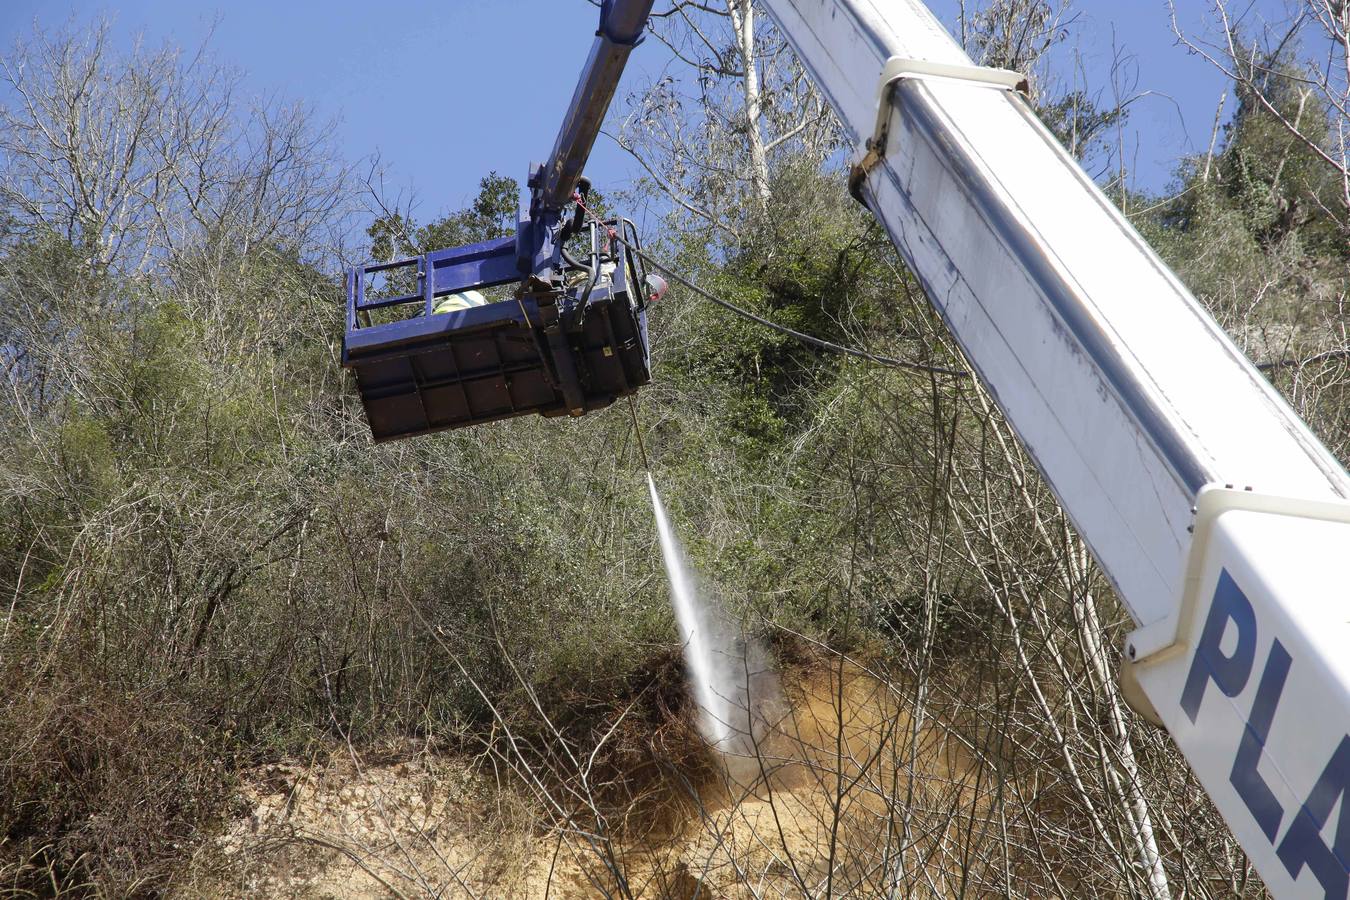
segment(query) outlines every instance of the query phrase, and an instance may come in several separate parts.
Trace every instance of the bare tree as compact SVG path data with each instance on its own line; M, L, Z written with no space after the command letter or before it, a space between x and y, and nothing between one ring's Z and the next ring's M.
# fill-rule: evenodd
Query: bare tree
M88 265L125 274L145 272L186 242L229 232L243 254L265 243L307 254L329 243L349 195L345 169L303 106L264 103L241 109L238 74L211 62L204 47L185 57L176 49L147 50L138 43L125 60L118 60L109 43L110 26L106 21L84 32L36 33L0 62L0 77L15 100L0 109L0 205L16 232L30 235L51 229L80 251Z
M704 225L726 236L738 233L747 210L762 214L770 196L773 164L787 153L802 153L821 161L837 144L837 130L831 112L793 56L784 38L759 15L750 0L725 0L722 5L673 0L668 8L654 11L648 31L671 52L675 65L638 97L613 136L642 166L655 187Z

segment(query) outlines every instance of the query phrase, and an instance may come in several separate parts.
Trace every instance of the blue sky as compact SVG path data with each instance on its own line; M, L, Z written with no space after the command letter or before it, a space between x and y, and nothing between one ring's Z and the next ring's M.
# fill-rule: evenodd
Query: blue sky
M396 185L414 189L422 219L460 207L473 197L479 177L493 169L523 180L528 163L547 154L593 35L597 12L584 0L385 0L361 3L301 0L0 0L0 48L6 53L38 23L45 29L110 15L120 44L140 33L151 46L169 42L195 48L211 33L210 45L217 59L243 70L245 94L309 101L322 119L335 119L335 138L352 160L379 152ZM1090 86L1105 90L1114 44L1138 59L1138 90L1158 91L1134 106L1128 140L1137 186L1156 192L1166 190L1176 158L1205 147L1224 80L1206 64L1175 45L1164 0L1079 0L1077 19L1059 58L1067 79L1073 50L1081 56ZM637 167L602 136L587 171L600 188L618 189L637 176ZM639 50L625 83L631 85L663 64L659 46L652 42ZM1194 27L1203 19L1203 0L1179 0ZM954 19L956 0L931 0L936 13L950 24ZM1255 0L1259 9L1279 0Z

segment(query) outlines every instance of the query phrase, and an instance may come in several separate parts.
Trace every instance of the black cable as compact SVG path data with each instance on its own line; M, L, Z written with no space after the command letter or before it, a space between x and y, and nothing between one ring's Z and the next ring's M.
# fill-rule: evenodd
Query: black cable
M959 377L970 377L968 371L946 367L926 365L877 354L839 344L789 328L715 296L678 274L667 265L657 260L614 232L613 239L624 245L650 265L668 275L680 284L705 299L735 314L761 325L790 336L799 341L825 350L868 360L884 366L921 372Z
M644 468L650 474L651 470L651 466L649 462L638 419L633 395L629 394L627 398L630 411L634 427L634 432Z

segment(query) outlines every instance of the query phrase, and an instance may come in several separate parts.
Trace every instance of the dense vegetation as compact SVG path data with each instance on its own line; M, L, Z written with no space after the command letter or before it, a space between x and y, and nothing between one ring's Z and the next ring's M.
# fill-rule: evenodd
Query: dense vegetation
M116 55L101 30L40 35L4 60L11 101L0 120L0 642L0 892L153 894L167 890L186 855L232 814L235 780L247 765L345 741L359 748L410 735L447 753L480 748L566 784L568 760L600 747L617 774L649 764L657 745L645 739L684 709L674 639L631 420L621 406L574 422L527 419L374 447L338 360L342 322L337 272L345 258L462 242L500 229L513 212L518 185L490 174L471 208L418 226L407 213L368 209L345 167L299 108L245 109L228 74L161 51ZM984 786L979 801L954 800L961 891L1027 894L1148 893L1137 851L1140 817L1149 814L1170 880L1199 896L1260 892L1241 854L1166 741L1121 705L1111 653L1127 620L989 398L970 377L882 367L821 352L675 291L653 311L656 380L637 404L654 470L698 566L733 611L789 665L815 665L846 652L891 682L914 719L932 718L961 735ZM662 196L671 211L650 246L709 290L789 326L888 355L960 370L964 364L882 232L844 192L827 113L765 29L748 43L774 104L744 90L746 11L703 22L726 41L692 107L663 82L638 100L622 138L652 172L633 198ZM1347 458L1345 301L1350 282L1350 203L1343 194L1345 109L1309 87L1298 44L1281 45L1235 88L1240 101L1213 155L1180 161L1172 197L1140 197L1108 179L1107 190L1342 459ZM996 3L972 24L971 47L995 63L1036 66L1060 30L1041 3ZM1088 158L1125 113L1094 108L1083 94L1040 98L1047 122ZM569 813L603 822L632 787L620 775ZM995 11L1034 10L1040 42L1009 32ZM667 23L661 36L677 48L698 36ZM369 227L370 246L343 247L354 223Z

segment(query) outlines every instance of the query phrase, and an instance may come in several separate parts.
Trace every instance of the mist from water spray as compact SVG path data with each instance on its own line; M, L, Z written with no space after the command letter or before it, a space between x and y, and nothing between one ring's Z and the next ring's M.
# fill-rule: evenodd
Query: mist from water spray
M755 641L741 638L738 630L725 620L713 599L701 592L688 566L682 547L672 528L650 472L648 482L674 611L683 645L688 678L699 709L699 726L704 739L724 754L747 757L754 755L756 743L779 698L777 679Z

